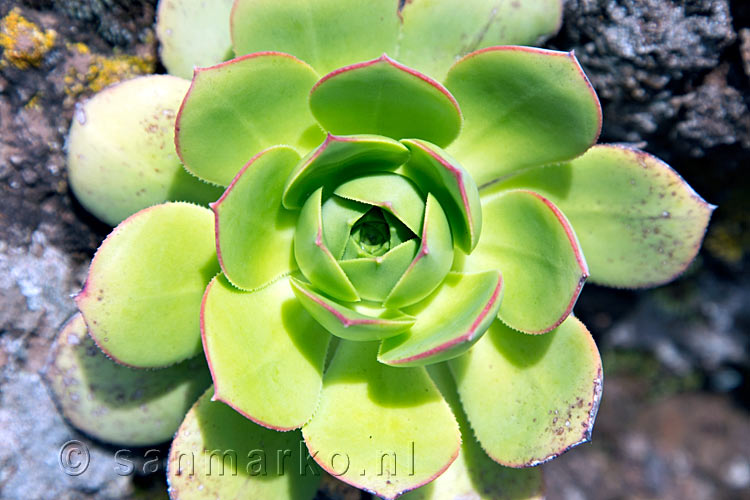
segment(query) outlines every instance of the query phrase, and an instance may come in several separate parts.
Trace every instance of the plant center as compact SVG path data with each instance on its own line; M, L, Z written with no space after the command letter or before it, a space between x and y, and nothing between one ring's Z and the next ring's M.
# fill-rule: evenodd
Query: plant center
M390 248L390 227L380 208L373 208L364 215L356 222L352 228L351 235L352 240L366 253L373 256L380 256L386 253Z

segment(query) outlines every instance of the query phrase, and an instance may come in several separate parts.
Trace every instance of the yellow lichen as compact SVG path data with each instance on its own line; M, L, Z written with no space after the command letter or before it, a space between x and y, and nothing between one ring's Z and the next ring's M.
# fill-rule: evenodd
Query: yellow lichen
M132 55L116 55L109 57L96 54L92 56L84 72L74 66L70 68L64 79L66 95L75 97L87 92L97 92L112 84L144 74L152 73L155 68L155 59L151 57L140 57ZM89 54L89 49L83 44L74 44L70 48L81 54Z
M81 42L77 42L73 43L67 43L65 47L69 49L68 50L77 52L80 54L87 54L91 53L89 47L85 44Z
M32 66L39 66L44 56L53 46L56 38L56 32L52 30L44 30L22 16L18 8L13 8L0 22L0 46L4 49L3 56L0 66L5 66L9 63L20 69L26 69Z
M25 104L24 109L40 109L40 94L36 94Z

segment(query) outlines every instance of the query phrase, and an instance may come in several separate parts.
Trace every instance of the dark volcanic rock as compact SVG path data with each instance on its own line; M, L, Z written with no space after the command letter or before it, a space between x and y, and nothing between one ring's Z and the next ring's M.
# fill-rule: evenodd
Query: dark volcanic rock
M568 0L565 7L565 23L561 32L552 44L566 50L574 49L604 104L605 127L602 134L605 140L656 143L678 143L693 156L703 156L709 148L719 145L739 144L750 148L750 115L741 88L736 88L729 75L729 67L714 71L737 40L728 0Z

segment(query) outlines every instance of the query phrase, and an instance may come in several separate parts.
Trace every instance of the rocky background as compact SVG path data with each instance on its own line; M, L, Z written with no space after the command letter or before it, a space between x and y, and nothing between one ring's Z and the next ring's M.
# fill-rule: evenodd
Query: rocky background
M750 499L750 274L747 269L750 247L750 2L743 0L567 0L563 28L546 46L563 50L574 49L603 102L605 119L601 141L633 143L667 160L707 200L718 205L700 257L685 276L669 286L650 291L610 290L587 285L576 310L597 338L604 359L606 388L592 442L546 465L546 492L549 499ZM163 472L119 477L112 471L112 449L78 434L60 418L39 375L57 329L75 309L69 295L80 290L88 262L109 228L96 221L75 202L66 184L64 142L75 102L112 83L139 74L160 71L152 25L156 0L0 0L0 277L0 499L166 498ZM58 468L58 447L70 439L82 439L91 449L91 466L83 476L69 477ZM327 484L319 498L366 498L357 491L337 491ZM134 457L147 451L133 449Z

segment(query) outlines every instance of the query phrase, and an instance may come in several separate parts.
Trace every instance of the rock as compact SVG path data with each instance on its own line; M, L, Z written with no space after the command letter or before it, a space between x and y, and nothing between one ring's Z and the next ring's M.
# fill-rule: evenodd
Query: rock
M729 84L725 73L722 80L718 75L707 82L700 83L705 74L719 65L725 51L736 39L728 0L693 0L682 2L670 0L568 0L565 5L564 23L561 33L550 43L566 50L574 49L604 104L604 138L611 141L653 142L670 129L673 141L686 144L692 156L704 156L707 149L719 144L750 144L750 114L740 92ZM725 123L720 128L713 125L700 137L695 133L698 116L722 117ZM735 108L726 117L724 106L729 103Z
M83 498L119 498L132 493L134 489L130 477L117 475L113 470L114 462L112 453L108 450L92 445L91 441L80 436L66 426L53 404L38 374L22 371L7 373L2 383L2 395L0 399L0 441L4 444L0 449L0 497L11 499L36 499L53 498L63 500L75 500ZM59 461L62 445L74 439L78 440L86 446L89 452L89 465L81 475L68 475L63 471ZM83 457L75 454L70 457L70 464L79 464ZM72 471L81 469L73 466Z

